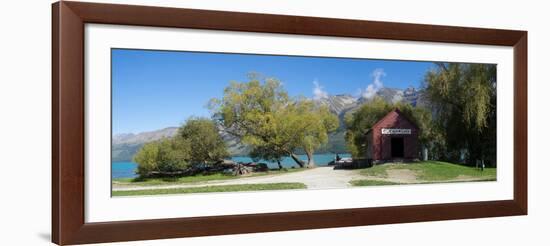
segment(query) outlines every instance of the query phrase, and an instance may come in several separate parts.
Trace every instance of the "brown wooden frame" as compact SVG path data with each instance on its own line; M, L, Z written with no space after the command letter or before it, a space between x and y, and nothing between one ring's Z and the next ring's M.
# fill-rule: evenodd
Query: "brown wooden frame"
M489 217L520 215L527 215L527 31L520 31L427 25L339 19L214 11L171 8L73 2L62 1L53 4L52 9L52 241L60 245L120 241L184 237L336 227ZM236 215L94 223L85 223L84 216L84 23L94 23L220 30L364 38L510 46L514 51L514 200L364 208L258 214Z

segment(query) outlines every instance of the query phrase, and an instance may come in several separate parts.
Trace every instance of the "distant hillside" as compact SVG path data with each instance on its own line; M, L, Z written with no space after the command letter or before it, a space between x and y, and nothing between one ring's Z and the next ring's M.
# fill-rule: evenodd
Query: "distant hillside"
M174 136L177 132L178 128L176 127L169 127L162 129L148 132L144 132L136 134L131 133L119 134L113 136L112 141L113 144L132 144L149 142L162 139L163 138L170 137Z
M164 138L173 137L177 132L178 127L169 127L162 129L158 130L149 132L144 132L136 134L131 133L119 134L113 136L112 141L112 161L130 161L135 153L140 149L143 144L153 141L159 140Z
M318 153L341 153L346 152L344 117L346 113L355 111L364 104L369 103L370 99L362 98L358 98L345 94L340 95L332 95L315 101L322 105L326 105L332 113L338 115L340 122L340 127L337 131L330 134L328 143L316 151ZM118 134L113 137L112 154L113 161L127 161L131 160L133 156L145 143L173 136L177 133L177 127L169 127L159 130L134 134ZM423 106L427 105L426 101L422 95L422 92L412 88L408 88L404 90L389 88L382 88L375 94L388 102L394 103L403 101L409 103L414 106ZM232 156L248 155L249 148L241 143L239 139L226 133L220 128L220 132L228 147Z
M327 106L331 112L337 115L339 115L344 112L359 105L360 101L360 99L358 99L350 95L344 94L340 95L331 95L325 98L320 99L316 100L317 103L321 105Z

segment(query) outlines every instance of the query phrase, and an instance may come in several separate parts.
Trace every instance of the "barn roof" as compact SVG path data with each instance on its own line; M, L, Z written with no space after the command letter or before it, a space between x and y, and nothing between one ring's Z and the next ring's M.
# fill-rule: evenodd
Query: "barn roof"
M395 112L401 117L411 124L411 125L417 129L419 129L418 126L405 115L397 108L394 109L386 114L386 115L376 122L371 128L367 129L367 131L363 134L367 134L374 128L375 128L388 117L393 112Z

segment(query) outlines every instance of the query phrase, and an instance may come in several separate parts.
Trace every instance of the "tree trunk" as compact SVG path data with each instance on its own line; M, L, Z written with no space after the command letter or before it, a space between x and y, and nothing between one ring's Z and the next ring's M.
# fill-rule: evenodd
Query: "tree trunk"
M423 161L427 161L429 159L428 156L428 148L425 146L423 146L423 151L422 158L423 156Z
M281 169L282 171L283 167L280 162L280 160L277 160L277 163L280 171Z
M307 168L311 168L315 167L315 165L313 157L313 153L312 151L310 152L311 151L306 151L306 154L308 159Z
M302 168L305 166L305 163L301 160L298 158L298 156L293 153L290 153L291 158Z

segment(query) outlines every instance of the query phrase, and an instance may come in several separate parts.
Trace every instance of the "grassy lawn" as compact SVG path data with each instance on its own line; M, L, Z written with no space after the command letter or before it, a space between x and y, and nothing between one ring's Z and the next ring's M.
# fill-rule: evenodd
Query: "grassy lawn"
M113 183L121 185L136 185L143 186L164 185L179 184L192 183L196 183L217 180L223 180L236 179L250 177L254 177L268 175L273 175L289 173L303 171L308 169L304 168L287 168L289 169L277 170L270 170L266 172L260 172L254 173L247 175L242 176L238 176L227 174L218 173L206 175L202 174L192 176L168 178L149 178L145 179L137 178L121 178L113 179Z
M416 177L417 183L451 182L470 181L492 181L496 180L496 168L487 168L483 171L472 167L439 161L421 161L423 162L407 163L390 163L379 165L361 170L360 174L370 177L375 177L381 179L389 179L393 181L355 180L351 184L355 186L380 185L385 185L384 181L393 184L399 184L395 182L395 177L391 177L388 173L389 170L408 170L413 172Z
M195 193L220 192L252 191L275 190L300 189L304 189L307 188L305 184L301 183L268 183L266 184L250 184L228 185L211 186L201 187L182 188L164 189L142 190L116 191L112 191L112 196L130 196L153 195L176 194Z
M388 177L387 170L392 167L388 166L390 165L377 165L372 167L371 167L360 171L360 174L367 176L372 176L382 178L386 178Z
M410 170L417 171L419 179L430 181L442 181L454 179L461 177L466 178L478 179L483 180L496 180L496 168L485 168L483 172L473 167L449 163L445 162L433 161L427 161L425 162L415 163L408 167Z

